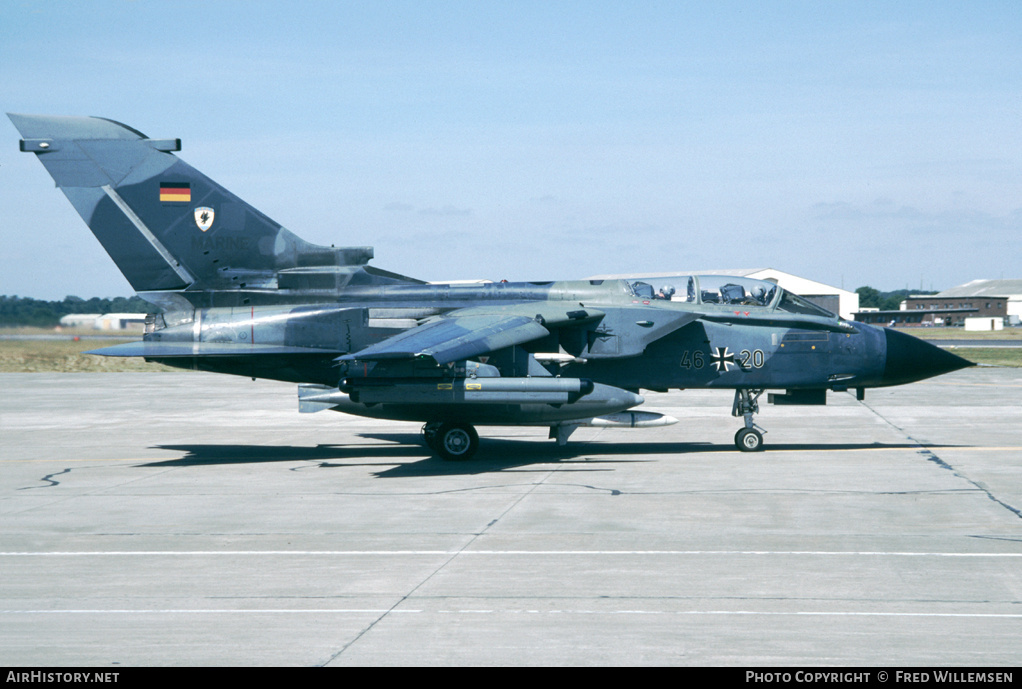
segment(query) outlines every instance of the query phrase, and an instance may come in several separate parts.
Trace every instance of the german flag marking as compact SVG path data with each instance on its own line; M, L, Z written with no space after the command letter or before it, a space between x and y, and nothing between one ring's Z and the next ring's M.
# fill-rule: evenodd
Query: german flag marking
M160 202L176 202L191 203L191 196L190 183L182 183L162 182L160 185L160 190L159 194Z

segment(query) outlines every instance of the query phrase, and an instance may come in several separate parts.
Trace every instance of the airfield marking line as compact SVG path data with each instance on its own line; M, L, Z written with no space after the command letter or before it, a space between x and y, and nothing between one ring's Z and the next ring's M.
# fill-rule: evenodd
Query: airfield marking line
M660 610L640 610L634 609L601 611L597 610L507 610L462 610L452 611L438 610L433 612L440 614L572 614L617 615L633 614L642 615L735 615L794 616L851 616L910 617L991 618L1022 618L1022 613L946 613L912 612L856 611L797 611L713 610L680 610L676 611Z
M129 458L106 458L84 459L61 459L55 458L53 459L4 459L1 463L37 463L41 462L62 463L108 462L152 461L155 460L164 462L167 458L149 458L145 459Z
M285 614L431 614L451 615L521 614L536 615L666 615L689 616L803 616L826 617L880 617L1017 619L1022 618L1022 613L966 613L859 611L773 611L739 610L681 610L677 611L629 609L619 610L543 610L533 609L503 610L499 609L485 610L439 610L429 611L422 609L386 610L364 609L135 609L7 610L0 610L0 615L184 615Z
M8 615L19 614L45 615L50 614L223 614L246 613L260 614L269 613L317 613L372 614L377 615L385 611L381 609L337 609L321 608L299 609L268 609L264 608L252 609L199 609L71 609L67 610L39 609L17 610L19 609L0 610L0 614ZM395 612L410 613L419 613L425 611L408 609Z
M133 462L173 462L184 457L175 458L158 457L142 458L105 458L83 459L6 459L0 460L0 464L21 463L57 463L61 464L74 463ZM824 447L815 446L804 448L792 447L772 450L776 452L814 452L827 451L844 453L849 452L889 452L904 451L917 452L919 448L911 447L873 447L828 449ZM938 447L943 450L982 451L1022 451L1022 446L948 446ZM309 462L307 459L285 459L275 460L282 463L291 462ZM232 460L248 459L244 457L226 458ZM706 451L712 451L715 446L709 446ZM598 447L598 442L594 440L586 442L594 442ZM540 464L552 462L536 462Z
M994 387L998 388L1015 387L1022 387L1022 384L1010 383L963 383L941 382L934 382L930 385L956 387L960 386L965 387Z
M800 453L807 452L818 453L822 451L839 453L860 452L887 452L902 451L919 452L919 447L880 447L840 448L830 449L818 446L803 448L783 447L771 447L770 452L785 452ZM963 445L959 446L953 445L929 445L927 449L934 448L942 450L983 451L1022 451L1022 446L989 447L983 446Z
M344 550L322 551L284 550L201 551L12 551L0 552L0 557L57 557L164 556L242 556L247 555L266 556L425 556L484 555L526 555L583 556L604 555L608 556L635 555L710 556L714 555L797 556L844 557L850 556L879 557L1022 558L1022 552L986 552L968 553L946 552L878 551L795 551L729 550L478 550L460 549L456 550Z

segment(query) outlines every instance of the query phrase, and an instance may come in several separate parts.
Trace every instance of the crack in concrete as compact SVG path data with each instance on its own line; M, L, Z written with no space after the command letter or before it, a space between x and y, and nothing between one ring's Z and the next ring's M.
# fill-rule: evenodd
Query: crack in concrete
M1022 509L1016 507L995 496L988 487L981 482L967 476L933 452L926 444L918 440L867 403L862 400L861 405L869 410L880 419L903 435L910 442L920 448L916 453L943 469L950 471L955 476L970 484L983 493L992 501L1012 513L1016 517L1022 520Z
M41 478L40 481L48 482L49 485L39 486L30 486L21 488L17 490L25 490L51 487L59 485L60 482L53 479L52 477L71 472L71 468L64 468L62 471L48 474Z
M549 472L543 479L532 484L529 489L518 496L501 514L494 518L480 531L474 534L455 552L385 611L381 614L321 665L325 667L340 657L350 648L408 600L429 581L435 577L485 533L531 494L551 476L556 473L556 469Z

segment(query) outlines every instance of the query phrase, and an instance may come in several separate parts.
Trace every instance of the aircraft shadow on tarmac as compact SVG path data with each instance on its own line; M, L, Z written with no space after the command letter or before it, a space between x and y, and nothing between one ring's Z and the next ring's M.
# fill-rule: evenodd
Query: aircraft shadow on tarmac
M560 448L553 443L511 439L489 439L483 443L481 450L472 460L464 462L446 461L434 456L421 442L419 434L361 434L360 437L383 441L387 444L373 443L336 445L324 444L313 447L270 445L200 444L156 445L152 448L186 453L179 458L145 463L146 467L190 466L276 462L316 462L319 469L370 467L380 469L373 473L379 477L400 477L480 474L521 469L540 464L577 464L577 470L595 471L608 470L597 465L622 461L650 461L641 459L593 460L589 456L602 454L640 455L656 451L679 453L696 451L693 444L672 444L642 451L630 445L614 445L616 452L586 452L581 443Z
M528 470L535 465L556 463L571 471L610 471L617 462L656 461L655 456L737 452L733 444L659 442L641 443L576 441L564 446L534 439L490 438L483 442L479 452L472 460L465 462L445 461L434 456L421 444L419 435L410 433L361 433L358 437L385 442L385 444L323 444L312 447L282 445L194 444L156 445L154 449L182 452L183 456L173 459L144 463L145 467L191 466L283 462L316 462L319 469L370 467L381 469L374 474L379 477L398 477L483 474L498 471ZM768 459L772 452L834 452L864 450L931 450L949 446L922 446L912 443L771 444L769 453L754 455L744 455L746 459Z

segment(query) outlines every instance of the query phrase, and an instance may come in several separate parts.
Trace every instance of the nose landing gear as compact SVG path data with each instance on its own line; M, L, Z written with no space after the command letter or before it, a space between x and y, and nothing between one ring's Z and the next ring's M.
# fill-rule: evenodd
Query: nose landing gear
M735 443L738 449L745 452L749 452L762 451L763 438L762 433L755 428L742 428L735 434Z
M738 449L744 452L755 452L763 450L763 435L765 431L756 425L753 420L753 415L759 411L758 399L765 390L759 389L736 389L732 411L732 415L736 417L744 417L745 427L738 431L735 436L735 444Z

